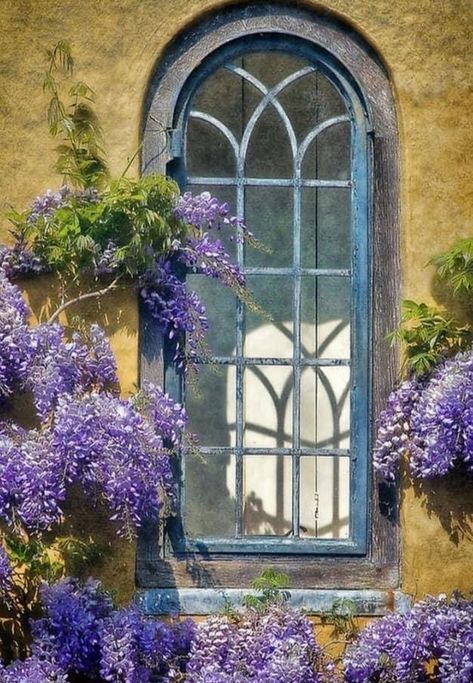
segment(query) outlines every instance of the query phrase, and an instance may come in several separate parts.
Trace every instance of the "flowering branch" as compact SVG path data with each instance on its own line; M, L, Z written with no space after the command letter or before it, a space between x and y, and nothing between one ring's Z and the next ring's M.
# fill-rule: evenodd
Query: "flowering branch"
M120 275L112 281L107 287L90 292L84 293L74 298L67 300L60 306L57 309L48 320L48 324L52 324L57 320L61 313L73 305L86 300L94 298L99 298L112 291L117 288L118 283L120 279Z

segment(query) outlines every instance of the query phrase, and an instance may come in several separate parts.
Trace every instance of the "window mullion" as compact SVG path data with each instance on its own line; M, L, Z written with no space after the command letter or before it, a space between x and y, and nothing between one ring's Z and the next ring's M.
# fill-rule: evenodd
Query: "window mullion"
M235 462L236 472L235 479L236 485L235 489L236 503L235 509L236 519L236 536L240 538L243 534L243 473L244 469L243 456L244 426L244 366L242 362L237 362L236 367L236 444ZM236 328L236 355L237 361L242 359L244 355L244 342L245 314L244 303L237 297ZM243 216L245 212L245 195L243 178L245 161L239 153L237 164L237 175L238 179L237 190L237 216ZM240 268L244 267L244 244L242 239L237 241L237 261Z
M301 381L301 278L300 270L301 204L301 193L300 182L295 182L294 187L293 210L293 262L294 276L293 313L293 418L293 444L294 453L292 457L292 533L294 537L298 537L300 532L300 403ZM300 180L300 170L294 159L295 165L294 176L296 181Z

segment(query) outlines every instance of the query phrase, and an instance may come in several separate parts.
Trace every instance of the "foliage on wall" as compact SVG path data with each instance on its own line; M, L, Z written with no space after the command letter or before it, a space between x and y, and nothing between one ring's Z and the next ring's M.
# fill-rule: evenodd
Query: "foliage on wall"
M473 354L471 348L473 339L471 327L457 322L445 311L412 301L404 301L401 327L390 336L392 341L401 340L405 355L404 371L405 379L389 397L387 407L380 416L378 436L374 454L375 467L384 479L394 481L403 457L408 458L411 474L418 479L433 479L457 470L471 476L473 469ZM464 302L470 297L473 286L473 269L472 265L473 239L465 239L456 243L446 252L434 258L432 262L437 268L437 277L451 290L454 297Z

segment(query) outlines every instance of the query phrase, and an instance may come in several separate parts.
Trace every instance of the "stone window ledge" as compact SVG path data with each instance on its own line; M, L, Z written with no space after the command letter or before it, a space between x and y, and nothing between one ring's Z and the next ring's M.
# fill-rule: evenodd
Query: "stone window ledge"
M253 593L249 590L232 588L224 589L163 588L165 589L142 589L135 592L135 603L144 613L157 616L174 614L202 616L220 611L230 604L236 608L241 607L244 596ZM294 607L304 609L307 613L315 615L330 612L336 600L346 599L353 602L356 614L360 616L382 616L392 611L403 614L411 607L411 597L400 591L360 590L289 589L289 604Z

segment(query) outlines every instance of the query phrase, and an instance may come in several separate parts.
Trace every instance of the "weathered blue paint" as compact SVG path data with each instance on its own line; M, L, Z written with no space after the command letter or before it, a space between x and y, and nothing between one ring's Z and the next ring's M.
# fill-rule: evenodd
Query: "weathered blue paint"
M135 595L135 601L140 610L146 614L157 616L173 614L204 615L221 611L229 604L240 610L243 606L243 598L254 592L242 589L171 589L157 589L139 590ZM337 601L348 600L352 602L356 614L360 616L382 616L390 612L405 613L411 606L412 601L411 597L399 591L359 590L294 589L289 591L289 604L295 608L302 609L308 614L319 615L330 613Z
M237 215L244 215L245 188L249 186L293 187L293 228L294 256L292 266L287 268L250 268L245 266L244 245L237 244L237 262L245 273L262 277L274 274L291 276L293 280L293 357L289 359L271 358L249 358L244 356L245 312L243 302L237 302L235 356L211 358L216 365L234 365L236 370L235 448L202 448L208 457L223 452L233 453L236 464L236 489L235 538L185 538L185 456L182 460L180 494L181 521L172 521L173 548L179 552L196 551L232 553L263 553L364 555L367 551L369 458L370 370L371 319L370 314L370 234L369 225L370 159L369 136L371 129L367 110L356 84L338 63L324 51L297 39L281 35L270 35L238 41L212 54L188 80L179 97L176 108L174 140L185 139L187 120L191 117L206 121L225 135L235 154L237 170L235 178L203 177L186 177L184 156L176 165L176 177L184 188L196 185L237 187ZM300 457L305 456L351 456L350 534L348 539L299 538L300 503L299 499ZM300 259L301 191L303 187L351 187L352 209L352 263L349 269L302 268ZM346 366L351 368L351 421L350 450L311 448L300 442L300 405L301 373L304 366L323 367ZM306 275L350 278L352 285L351 334L351 358L307 359L301 355L301 280ZM293 448L252 449L244 447L243 368L286 364L293 367ZM243 458L247 455L289 455L292 459L293 496L291 537L243 536ZM192 96L207 77L222 66L249 82L263 94L262 102L255 109L240 143L222 122L204 112L191 110ZM329 119L312 130L299 146L291 123L276 97L287 84L315 70L319 70L331 81L345 102L347 114ZM293 178L254 178L245 176L245 156L252 130L267 105L275 107L285 124L293 154ZM349 121L351 126L352 151L350 180L325 180L302 177L301 170L304 153L313 139L324 129ZM265 50L285 51L304 57L309 65L270 89L244 69L233 65L232 60L248 52ZM177 376L169 362L165 373L166 391L179 400L183 397L182 378ZM165 360L171 361L172 349L165 353ZM185 154L185 142L178 152Z

